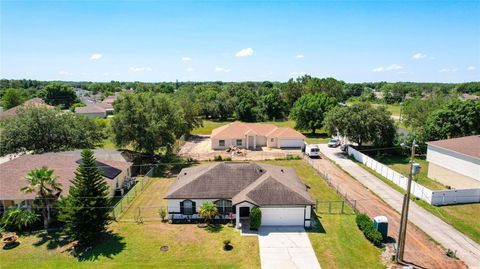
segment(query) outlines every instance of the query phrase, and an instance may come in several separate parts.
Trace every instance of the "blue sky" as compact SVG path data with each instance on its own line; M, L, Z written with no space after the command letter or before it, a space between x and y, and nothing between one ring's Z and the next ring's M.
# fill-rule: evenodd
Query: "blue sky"
M45 80L130 81L208 81L212 80L235 81L258 81L269 80L284 81L304 73L321 77L331 76L350 82L379 81L428 81L449 82L480 81L480 1L227 1L1 1L1 55L0 78L28 78Z

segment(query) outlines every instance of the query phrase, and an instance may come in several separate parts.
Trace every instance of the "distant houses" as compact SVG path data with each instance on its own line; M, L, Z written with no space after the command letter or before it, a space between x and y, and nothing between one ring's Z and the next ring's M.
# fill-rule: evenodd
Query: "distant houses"
M33 98L26 101L22 104L18 106L8 109L2 112L0 112L0 118L12 117L17 115L17 113L20 108L35 107L45 108L50 109L54 109L54 107L47 104L40 98Z
M117 99L122 92L131 92L131 90L125 90L121 92L117 92L113 95L108 96L102 102L97 102L97 98L89 99L88 98L88 102L83 102L87 105L84 107L79 107L75 108L75 113L83 115L94 118L105 118L109 115L112 115L114 111L113 104ZM81 99L85 101L87 99Z

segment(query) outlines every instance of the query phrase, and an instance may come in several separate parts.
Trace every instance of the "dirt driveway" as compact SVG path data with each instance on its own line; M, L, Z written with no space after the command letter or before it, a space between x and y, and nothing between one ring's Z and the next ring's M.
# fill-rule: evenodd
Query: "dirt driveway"
M264 147L256 150L250 150L242 149L242 154L233 154L226 152L223 150L215 150L211 149L211 141L209 135L197 135L195 136L191 136L181 148L178 154L179 156L188 157L201 161L204 160L212 160L216 156L220 155L223 159L228 157L234 160L265 160L279 158L284 158L288 155L295 155L302 156L301 150L293 149L272 149Z
M314 159L313 164L322 172L326 172L331 180L332 185L336 187L342 195L347 194L349 200L356 200L356 208L361 212L366 214L372 218L381 215L388 217L389 225L388 235L393 240L398 237L400 216L398 212L386 204L386 203L356 180L339 168L323 156L322 159ZM465 264L461 261L452 259L446 256L444 250L430 239L425 233L410 222L409 221L404 259L419 268L467 268Z

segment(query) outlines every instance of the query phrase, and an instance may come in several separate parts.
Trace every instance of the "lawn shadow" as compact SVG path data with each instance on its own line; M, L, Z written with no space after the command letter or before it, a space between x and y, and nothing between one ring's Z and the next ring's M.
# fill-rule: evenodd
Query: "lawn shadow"
M46 248L50 250L58 248L66 245L71 242L70 241L69 237L62 234L61 231L58 230L54 231L50 231L42 232L37 235L38 241L32 244L37 247L46 244Z
M100 257L105 257L111 259L117 255L125 249L126 244L123 237L117 234L111 232L107 232L102 235L98 245L96 245L91 248L87 248L79 254L78 259L80 261L92 261L96 260Z
M312 223L312 228L307 231L310 233L321 233L325 234L327 233L325 229L320 220L321 217L320 217L315 213L312 211L311 218Z
M321 139L329 139L332 137L327 134L329 133L313 133L315 134L309 133L305 133L304 131L303 135L308 138Z
M223 230L223 225L219 224L210 224L204 229L207 231L211 233L217 233Z

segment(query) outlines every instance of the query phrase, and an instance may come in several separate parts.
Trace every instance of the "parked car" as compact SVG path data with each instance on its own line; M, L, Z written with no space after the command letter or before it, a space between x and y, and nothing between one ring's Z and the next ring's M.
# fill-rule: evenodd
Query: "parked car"
M328 147L338 147L340 145L340 141L337 139L332 139L328 142L327 146L328 144Z
M311 158L314 157L320 157L320 151L318 145L314 144L308 144L305 148L305 154Z
M346 152L347 151L349 146L351 146L351 144L345 143L346 144L342 144L340 147L340 149L344 152Z

